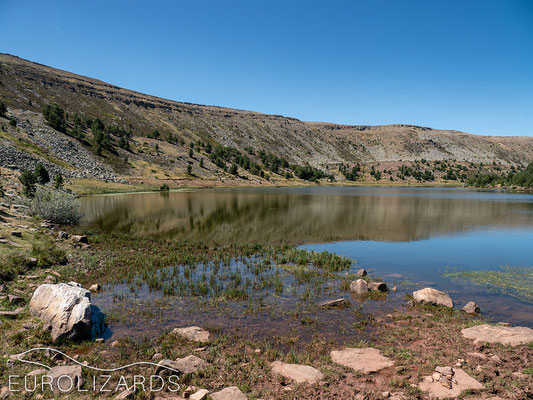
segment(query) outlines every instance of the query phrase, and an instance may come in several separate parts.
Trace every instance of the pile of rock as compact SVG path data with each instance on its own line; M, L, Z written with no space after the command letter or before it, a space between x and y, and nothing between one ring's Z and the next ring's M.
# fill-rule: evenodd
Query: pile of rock
M434 373L430 376L426 376L419 386L419 389L429 393L430 397L442 399L451 397L455 398L462 392L466 390L479 390L484 389L484 386L461 369L449 367L437 366Z
M367 294L369 291L384 292L388 291L387 285L383 282L368 282L363 279L357 279L359 280L352 281L350 285L350 291L356 295L360 295L359 296Z

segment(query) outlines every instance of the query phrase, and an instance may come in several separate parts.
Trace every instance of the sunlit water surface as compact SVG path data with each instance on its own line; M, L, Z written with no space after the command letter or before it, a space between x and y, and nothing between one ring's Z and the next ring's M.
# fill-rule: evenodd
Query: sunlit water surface
M451 269L496 269L503 266L533 267L533 195L527 194L445 188L321 188L262 188L201 190L165 193L151 193L88 197L82 200L88 224L106 231L120 231L135 235L159 234L211 243L227 244L236 242L291 243L310 250L335 252L357 260L353 268L364 267L372 274L383 277L389 286L396 285L399 292L391 296L398 303L405 293L426 285L447 291L458 306L474 299L489 318L533 326L533 305L523 299L497 293L481 285L442 277L442 273ZM94 297L103 308L109 307L117 291L127 292L126 286L117 285ZM153 299L162 297L162 293L150 293L145 286L136 294L136 298ZM379 308L388 308L384 303Z

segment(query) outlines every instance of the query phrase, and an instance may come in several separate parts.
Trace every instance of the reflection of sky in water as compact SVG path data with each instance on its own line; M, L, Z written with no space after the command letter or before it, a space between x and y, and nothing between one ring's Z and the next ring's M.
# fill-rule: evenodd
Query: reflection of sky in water
M441 236L423 240L407 242L359 241L349 241L321 244L304 245L302 248L319 251L325 250L346 256L356 260L358 264L379 274L399 273L411 279L420 279L435 280L446 267L477 269L494 269L505 265L533 267L533 259L531 252L533 241L533 229L514 229L512 230L480 230L449 236Z
M533 241L533 229L523 228L513 229L492 229L478 230L452 235L445 235L417 241L403 242L368 241L345 241L332 243L305 245L300 247L311 250L333 252L357 260L357 266L366 268L372 275L384 277L389 284L399 284L401 289L402 282L408 282L406 289L409 293L414 289L428 285L448 292L457 306L462 306L472 299L480 306L485 314L497 321L504 321L533 327L533 304L510 296L504 296L489 290L485 286L462 280L451 280L440 275L448 269L487 269L496 270L503 266L533 267L533 259L531 252ZM387 274L402 274L406 280L391 277L387 279Z

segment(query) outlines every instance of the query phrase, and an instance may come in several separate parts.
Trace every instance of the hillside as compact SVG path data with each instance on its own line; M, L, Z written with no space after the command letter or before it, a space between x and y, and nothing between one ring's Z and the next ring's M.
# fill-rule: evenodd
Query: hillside
M9 109L0 127L0 166L20 170L31 167L38 161L43 161L48 168L71 178L92 178L110 181L183 183L189 181L202 181L209 185L222 181L234 181L240 184L275 183L304 180L327 179L338 182L347 180L400 181L464 181L469 175L480 172L505 172L511 167L519 169L533 160L533 137L493 137L407 125L367 126L351 126L302 121L292 118L221 107L200 105L167 100L121 88L101 81L27 61L10 55L0 54L0 99ZM66 114L66 128L61 132L50 127L43 116L43 111L48 104L58 104ZM99 149L94 122L100 120L107 139L104 146ZM321 176L303 171L307 164L325 173ZM351 176L352 166L360 165Z

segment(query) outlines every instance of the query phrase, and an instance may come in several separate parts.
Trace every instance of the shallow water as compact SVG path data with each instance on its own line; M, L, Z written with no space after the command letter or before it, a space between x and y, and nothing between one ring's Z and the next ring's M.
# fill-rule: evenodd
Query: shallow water
M108 231L117 230L134 235L161 233L169 236L222 244L235 242L292 243L307 249L335 252L358 261L353 268L364 267L375 275L383 277L389 286L398 285L398 293L377 308L385 310L397 304L405 293L427 285L448 291L456 304L460 306L470 300L476 301L489 318L533 326L533 304L514 297L495 293L480 285L445 278L440 274L450 268L469 269L494 269L504 265L533 267L531 252L533 241L533 195L459 189L405 188L332 188L266 188L226 189L88 197L82 201L89 224ZM112 307L112 295L120 291L120 287L114 287L94 298L106 309ZM140 288L132 299L162 298L162 293ZM240 312L234 306L230 319L238 326ZM371 302L365 302L365 310L377 307ZM169 325L182 320L168 317ZM201 321L204 317L198 313L195 318ZM115 330L127 329L117 324ZM325 297L335 297L333 292ZM336 297L347 295L339 292ZM249 316L251 325L255 320Z

